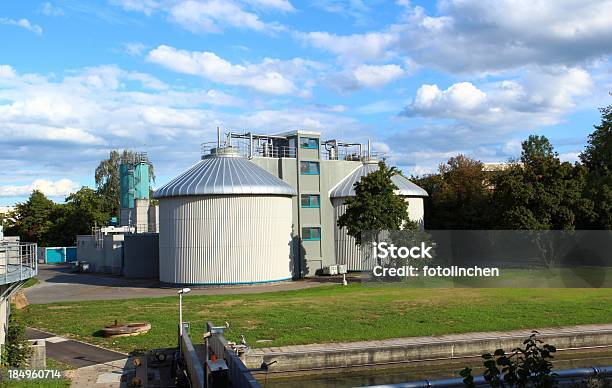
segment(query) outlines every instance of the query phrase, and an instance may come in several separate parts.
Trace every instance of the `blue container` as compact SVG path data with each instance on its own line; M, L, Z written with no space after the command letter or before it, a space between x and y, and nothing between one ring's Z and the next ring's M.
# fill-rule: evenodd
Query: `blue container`
M66 262L75 262L77 259L77 248L75 247L66 247L65 250L66 254L65 259Z
M46 248L45 254L46 262L47 263L60 263L65 262L64 249L63 247L54 247L52 248Z

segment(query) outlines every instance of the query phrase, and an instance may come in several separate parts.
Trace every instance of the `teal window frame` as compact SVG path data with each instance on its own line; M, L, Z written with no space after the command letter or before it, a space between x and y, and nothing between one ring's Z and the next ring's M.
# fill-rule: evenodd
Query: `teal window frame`
M301 161L300 164L300 174L303 175L320 175L320 166L319 162L313 161ZM305 171L303 168L304 164L308 164L308 167ZM312 166L316 166L316 171L312 171Z
M317 138L304 137L300 137L299 141L300 143L300 148L307 149L318 149L319 147L319 139Z
M300 199L300 203L302 208L320 208L320 195L318 194L302 194ZM307 198L307 204L304 203L304 199ZM316 198L316 201L313 201L313 198ZM317 203L312 203L315 202Z
M305 241L320 241L321 239L321 227L302 227L302 240ZM317 232L315 236L312 236L312 231L314 230L318 231Z

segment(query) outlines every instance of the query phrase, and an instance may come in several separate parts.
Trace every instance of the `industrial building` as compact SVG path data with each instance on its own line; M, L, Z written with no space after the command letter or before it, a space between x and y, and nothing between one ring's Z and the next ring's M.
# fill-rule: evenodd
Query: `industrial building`
M157 248L148 246L157 242L158 220L157 207L151 204L150 198L151 182L149 170L150 164L146 153L138 153L132 156L128 155L122 157L119 167L120 189L120 215L119 220L112 220L110 225L93 228L91 234L76 236L77 254L77 260L87 262L91 271L115 274L122 274L133 277L158 277L158 272L151 269L158 269L156 261ZM128 250L129 256L125 255L124 244L127 235L132 245L132 249Z
M227 133L222 140L218 134L217 142L203 144L202 160L156 191L153 197L160 200L160 225L159 229L160 277L161 282L188 284L235 284L254 283L312 276L333 265L344 264L348 270L360 271L369 269L353 239L337 226L337 219L345 210L345 198L355 195L353 186L360 178L377 169L379 160L384 156L358 143L346 143L335 140L321 141L319 132L295 131L278 135L262 135L251 133ZM410 219L422 225L425 191L400 174L392 179L398 187L398 193L407 199Z
M217 141L203 144L201 160L156 190L151 201L149 194L148 160L144 154L123 162L120 169L121 185L121 215L119 225L97 228L89 235L77 236L78 261L86 260L93 271L120 274L131 277L156 277L164 284L189 285L229 285L274 282L316 275L335 265L344 265L348 271L363 271L371 269L372 263L367 262L353 238L337 226L338 218L346 211L345 200L355 195L354 184L364 176L378 169L378 164L385 156L362 144L342 142L334 139L322 141L319 132L294 131L277 135L264 135L252 133L218 133ZM426 192L401 174L393 177L399 194L407 200L410 219L422 225Z

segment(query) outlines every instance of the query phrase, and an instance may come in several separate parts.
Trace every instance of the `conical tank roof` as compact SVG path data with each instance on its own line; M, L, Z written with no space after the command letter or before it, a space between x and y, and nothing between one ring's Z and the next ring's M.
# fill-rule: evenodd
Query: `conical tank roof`
M294 196L298 194L292 186L251 162L230 149L217 149L215 153L206 156L200 161L155 191L153 198L159 198L181 196L208 195L224 195L228 194L241 195L269 195Z
M351 197L356 195L354 188L355 183L359 181L364 176L379 169L378 163L370 161L364 163L341 181L333 188L330 191L330 198L336 198ZM396 174L391 178L393 182L398 188L397 193L402 196L419 197L427 197L428 193L423 189L402 175Z

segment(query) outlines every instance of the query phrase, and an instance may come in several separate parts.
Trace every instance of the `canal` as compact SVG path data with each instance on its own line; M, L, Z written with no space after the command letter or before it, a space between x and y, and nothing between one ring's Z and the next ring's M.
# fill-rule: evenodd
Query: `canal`
M315 388L330 388L357 387L375 385L400 383L404 382L429 379L458 378L460 370L467 366L472 367L474 376L481 374L482 370L482 360L478 358L454 359L430 361L423 361L392 366L362 367L349 370L317 372L299 375L295 374L282 376L271 374L259 374L255 376L262 386L268 388L293 388L305 386ZM558 370L597 366L612 366L612 347L575 351L565 351L557 353L553 361L554 369Z

